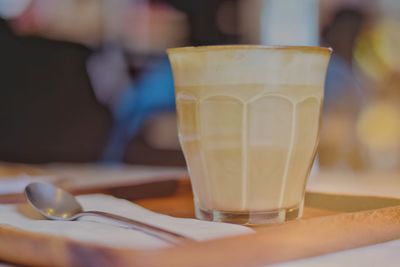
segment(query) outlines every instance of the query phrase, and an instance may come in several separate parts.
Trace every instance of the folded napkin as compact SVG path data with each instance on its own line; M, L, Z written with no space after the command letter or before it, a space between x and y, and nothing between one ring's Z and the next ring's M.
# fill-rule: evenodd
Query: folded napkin
M83 217L77 221L51 221L41 218L26 206L8 205L0 205L0 224L7 225L25 230L67 237L76 240L116 247L127 248L155 249L171 245L166 242L139 231L112 222L106 219L88 216ZM242 226L230 224L209 222L192 219L186 219L176 218L152 212L126 200L118 199L111 196L98 194L78 196L78 199L85 210L94 210L114 213L181 234L199 241L206 240L228 236L244 234L254 232L250 228Z

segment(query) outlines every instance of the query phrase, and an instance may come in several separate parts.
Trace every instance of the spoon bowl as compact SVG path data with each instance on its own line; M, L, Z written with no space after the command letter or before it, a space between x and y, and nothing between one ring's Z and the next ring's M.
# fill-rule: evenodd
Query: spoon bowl
M25 194L26 198L33 208L47 218L54 220L68 220L77 214L83 212L83 208L73 195L66 191L51 184L47 183L36 182L28 185L25 189Z

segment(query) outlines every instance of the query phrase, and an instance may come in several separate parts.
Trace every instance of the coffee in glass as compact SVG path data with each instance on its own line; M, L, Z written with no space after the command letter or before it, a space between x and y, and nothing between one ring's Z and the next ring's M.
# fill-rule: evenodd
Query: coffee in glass
M196 216L201 219L246 224L259 224L281 222L300 217L302 212L305 185L315 154L317 145L325 76L331 50L319 47L276 47L233 45L177 48L168 50L173 72L175 86L179 137L188 167L195 200Z

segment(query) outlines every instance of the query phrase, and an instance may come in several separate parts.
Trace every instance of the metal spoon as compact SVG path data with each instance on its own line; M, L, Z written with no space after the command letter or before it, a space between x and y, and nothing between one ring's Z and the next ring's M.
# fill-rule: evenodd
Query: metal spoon
M190 239L182 235L128 218L113 214L99 211L83 211L83 209L75 197L66 191L51 184L40 182L34 182L25 187L25 195L28 202L32 207L45 217L52 220L73 221L83 216L94 216L106 218L128 226L173 244L179 244Z

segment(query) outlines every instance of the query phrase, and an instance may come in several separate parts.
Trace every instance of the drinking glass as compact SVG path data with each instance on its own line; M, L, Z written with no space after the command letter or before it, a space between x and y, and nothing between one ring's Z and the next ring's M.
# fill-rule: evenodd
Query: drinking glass
M282 222L300 217L302 213L305 185L315 155L318 139L319 125L324 86L325 75L331 52L329 48L315 47L231 45L176 48L167 50L172 67L175 86L179 138L187 164L194 194L196 217L207 220L245 224L261 224Z

